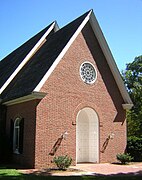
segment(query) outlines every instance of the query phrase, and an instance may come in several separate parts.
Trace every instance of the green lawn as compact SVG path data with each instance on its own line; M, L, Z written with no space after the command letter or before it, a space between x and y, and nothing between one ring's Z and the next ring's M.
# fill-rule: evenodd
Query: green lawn
M39 175L31 174L29 175L21 174L18 170L14 169L8 169L5 167L0 167L0 179L20 179L18 180L31 179L29 180L36 179L34 180L39 179L39 180L41 179L56 180L54 179L65 180L94 180L92 179L97 180L138 180L142 179L142 176L127 175L126 177L126 175L116 176L71 176L65 177L67 176L62 177L64 176L56 176L48 175L50 176Z
M16 176L16 177L21 175L22 174L17 171L18 170L12 169L7 169L4 168L0 169L0 177L9 176Z

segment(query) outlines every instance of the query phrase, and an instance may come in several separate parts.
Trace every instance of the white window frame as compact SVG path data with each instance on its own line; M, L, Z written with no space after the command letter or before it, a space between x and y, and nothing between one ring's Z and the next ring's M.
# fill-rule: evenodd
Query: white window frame
M83 82L85 82L87 84L94 84L97 78L97 71L95 67L92 63L88 61L84 61L81 65L79 70L80 72L80 76ZM87 82L86 78L83 78L82 75L82 68L84 64L87 64L91 66L93 71L94 71L95 75L95 78L89 82L88 80Z

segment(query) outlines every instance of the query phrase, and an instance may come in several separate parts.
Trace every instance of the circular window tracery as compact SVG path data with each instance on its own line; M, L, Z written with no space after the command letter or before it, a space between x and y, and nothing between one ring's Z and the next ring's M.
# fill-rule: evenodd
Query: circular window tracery
M81 78L85 83L89 84L93 84L95 82L97 74L96 73L95 67L89 62L83 62L85 63L81 64L80 69L80 74Z

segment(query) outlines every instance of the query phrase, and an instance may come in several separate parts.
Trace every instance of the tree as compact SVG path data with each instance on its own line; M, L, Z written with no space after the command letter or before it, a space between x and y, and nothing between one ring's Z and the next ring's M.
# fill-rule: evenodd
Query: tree
M126 70L122 72L123 79L130 96L132 100L134 105L132 109L131 110L127 112L128 132L128 137L131 136L133 136L142 137L142 55L137 57L136 57L133 62L126 65Z

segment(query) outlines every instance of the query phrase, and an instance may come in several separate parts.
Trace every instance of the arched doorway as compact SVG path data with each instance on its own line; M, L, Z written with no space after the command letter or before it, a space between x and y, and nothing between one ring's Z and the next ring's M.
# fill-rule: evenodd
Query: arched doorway
M99 122L97 113L91 108L87 107L79 111L77 116L76 123L76 157L77 163L82 162L91 162L95 163L99 162Z

